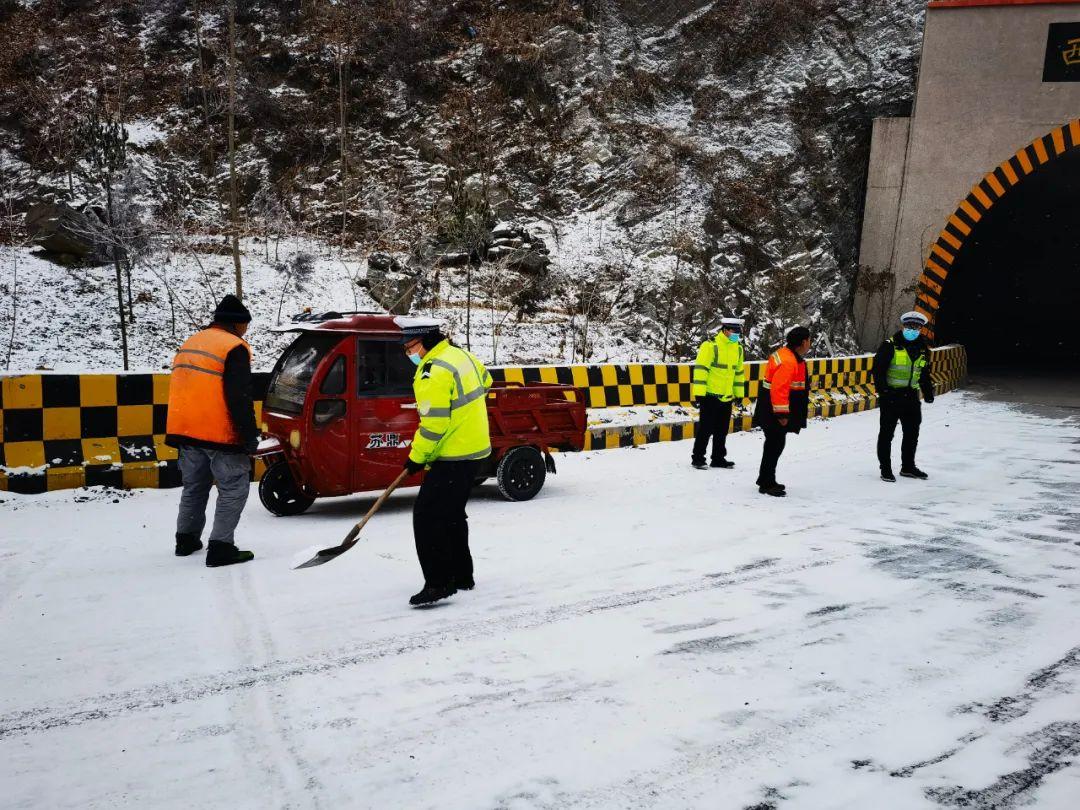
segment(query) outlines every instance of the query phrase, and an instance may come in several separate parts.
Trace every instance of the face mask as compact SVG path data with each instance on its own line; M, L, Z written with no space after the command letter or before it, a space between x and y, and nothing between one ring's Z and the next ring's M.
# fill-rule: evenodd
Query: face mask
M737 333L733 333L728 336L729 342L734 343L738 343L740 340L740 335Z
M406 355L414 365L419 366L422 358L419 354L414 354L410 353Z
M919 329L904 328L902 332L903 336L908 342L916 340L919 337L920 333Z

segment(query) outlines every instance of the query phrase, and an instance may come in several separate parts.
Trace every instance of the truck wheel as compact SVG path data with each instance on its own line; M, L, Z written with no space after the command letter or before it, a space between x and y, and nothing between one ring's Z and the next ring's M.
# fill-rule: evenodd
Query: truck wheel
M524 501L532 498L542 489L546 476L546 470L543 455L535 448L528 445L511 449L499 463L496 476L500 492L510 501Z
M299 489L286 462L278 461L269 466L260 480L258 489L261 502L268 511L277 516L294 516L305 512L313 503L314 499L304 495Z

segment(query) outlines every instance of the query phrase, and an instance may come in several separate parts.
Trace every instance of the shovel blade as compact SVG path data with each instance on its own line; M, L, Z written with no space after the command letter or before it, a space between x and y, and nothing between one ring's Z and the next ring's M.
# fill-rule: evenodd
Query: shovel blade
M336 558L346 551L352 544L347 545L342 544L340 545L323 549L318 551L309 559L299 564L294 566L294 570L315 567L326 563Z

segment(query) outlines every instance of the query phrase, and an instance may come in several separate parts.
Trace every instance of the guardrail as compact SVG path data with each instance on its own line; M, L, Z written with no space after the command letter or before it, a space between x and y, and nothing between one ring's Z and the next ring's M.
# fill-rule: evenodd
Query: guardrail
M0 377L0 490L28 493L103 484L121 488L178 486L180 482L175 450L164 444L169 374L69 374L37 373ZM557 382L577 385L586 391L589 408L686 404L692 400L691 364L610 364L594 365L503 367L490 369L495 379L522 382ZM810 360L811 416L830 417L874 408L877 403L870 380L871 355ZM631 426L589 428L585 449L604 449L691 438L694 422L690 417ZM966 355L962 346L950 346L934 350L934 379L940 392L954 389L966 375ZM733 430L749 430L751 403L756 399L764 363L746 363L748 395L733 413ZM268 373L253 374L257 421L261 421L261 407L269 377ZM261 461L255 467L255 476L262 474Z

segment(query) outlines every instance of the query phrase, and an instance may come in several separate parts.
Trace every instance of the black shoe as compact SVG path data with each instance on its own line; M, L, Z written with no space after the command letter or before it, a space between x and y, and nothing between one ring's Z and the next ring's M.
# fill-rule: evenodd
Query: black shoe
M697 462L696 460L691 462L693 469L704 470L708 469L708 465L706 465L704 461Z
M880 474L882 480L888 482L896 482L896 478L891 469L882 468Z
M247 562L253 559L255 555L250 551L237 549L234 544L217 541L209 541L206 562L207 567L217 567Z
M454 586L459 590L465 590L469 591L473 590L475 586L475 580L471 577L466 578L456 579L455 580Z
M783 483L774 482L774 486L786 491L786 487Z
M456 593L456 588L452 585L430 587L426 586L419 592L410 597L410 605L416 606L430 604L448 597Z
M759 493L769 495L775 497L786 497L786 490L782 487L774 483L766 486L759 486Z
M928 479L928 475L916 467L913 466L908 468L902 468L899 474L903 477L924 480Z
M202 549L203 545L200 539L194 535L178 533L175 536L176 541L175 550L175 556L187 556Z
M718 468L729 469L734 467L735 463L731 461L725 460L721 460L712 462L710 466L713 468Z

